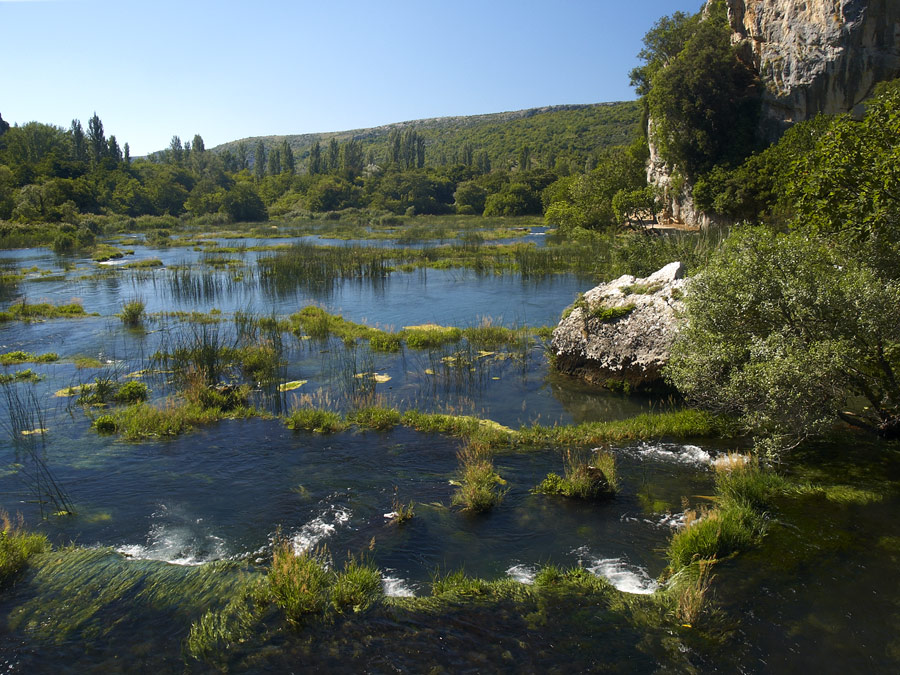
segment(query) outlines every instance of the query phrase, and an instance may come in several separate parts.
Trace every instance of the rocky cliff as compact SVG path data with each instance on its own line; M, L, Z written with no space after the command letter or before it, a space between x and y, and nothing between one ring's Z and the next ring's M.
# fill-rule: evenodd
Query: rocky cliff
M776 140L789 125L811 118L820 112L829 113L849 112L871 93L876 82L900 76L900 0L727 0L729 20L733 31L732 39L746 62L752 63L764 87L760 133L769 142ZM690 198L690 186L671 185L671 172L651 146L651 160L647 170L650 183L670 188L672 218L691 224L704 224L704 219L693 207Z

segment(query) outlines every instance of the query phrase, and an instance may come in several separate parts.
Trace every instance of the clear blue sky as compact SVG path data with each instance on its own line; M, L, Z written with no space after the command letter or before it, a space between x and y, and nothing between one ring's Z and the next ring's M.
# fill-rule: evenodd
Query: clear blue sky
M627 74L636 64L642 36L660 16L679 10L694 13L703 0L456 0L308 0L243 2L228 0L0 0L0 114L11 124L36 120L68 127L74 117L85 123L96 109L107 131L138 155L166 147L174 133L187 140L200 132L207 147L246 136L335 131L428 117L478 114L550 105L634 99Z

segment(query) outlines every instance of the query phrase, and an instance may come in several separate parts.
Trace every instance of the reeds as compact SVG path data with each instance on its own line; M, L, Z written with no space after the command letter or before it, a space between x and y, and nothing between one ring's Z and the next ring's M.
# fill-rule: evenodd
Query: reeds
M125 326L136 328L142 324L145 314L145 304L141 299L137 298L128 301L122 305L122 309L119 316Z
M46 551L49 547L49 543L45 535L27 533L23 527L23 521L21 513L14 523L5 510L0 509L0 523L2 527L0 534L0 587L25 567L29 559L34 555Z

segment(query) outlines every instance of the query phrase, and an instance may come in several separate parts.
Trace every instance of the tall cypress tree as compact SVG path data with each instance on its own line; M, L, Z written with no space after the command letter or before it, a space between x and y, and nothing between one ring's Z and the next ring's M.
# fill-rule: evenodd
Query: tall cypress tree
M71 125L70 134L72 146L72 159L77 162L84 162L88 160L85 141L85 135L79 119L73 119Z
M94 164L97 164L104 156L107 150L107 146L102 123L95 111L93 115L89 120L87 136L91 152L91 158Z
M323 173L322 159L321 146L318 140L311 146L308 170L309 175L315 175Z
M292 175L295 173L295 160L293 151L286 139L284 139L281 148L281 156L282 172L288 173Z
M261 179L265 176L266 170L266 149L263 141L259 140L256 146L254 154L254 174L257 179Z

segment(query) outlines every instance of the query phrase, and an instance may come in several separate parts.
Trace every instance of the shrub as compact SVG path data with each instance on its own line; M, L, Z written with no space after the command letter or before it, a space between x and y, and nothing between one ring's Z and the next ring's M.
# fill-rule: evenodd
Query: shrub
M399 351L402 343L400 336L392 333L380 332L372 335L369 339L370 348L374 351L385 352L395 352Z
M144 401L148 398L149 390L146 384L135 380L131 380L122 385L114 395L113 398L116 402L129 404Z
M131 327L136 327L141 324L144 316L145 308L145 304L140 300L135 299L127 302L123 305L122 310L119 316L125 325Z
M115 433L117 430L116 418L112 415L102 415L94 420L92 425L97 432L103 434L108 434Z

